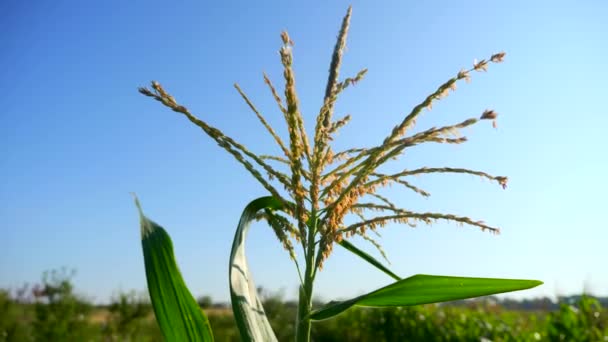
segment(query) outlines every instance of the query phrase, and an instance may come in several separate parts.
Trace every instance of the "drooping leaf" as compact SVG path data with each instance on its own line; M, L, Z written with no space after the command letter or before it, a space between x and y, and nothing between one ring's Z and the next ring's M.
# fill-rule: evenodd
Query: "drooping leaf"
M251 221L255 220L256 213L262 209L281 209L281 203L273 197L261 197L248 204L244 210L240 219L233 242L230 259L229 271L231 300L235 319L243 341L278 341L265 314L262 303L257 294L257 290L252 277L249 271L245 253L245 240Z
M346 240L342 240L339 244L346 249L351 252L360 257L381 271L385 273L391 277L396 280L401 280L401 278L391 271L380 262L374 258L374 257L355 246L351 243Z
M323 320L334 316L353 306L386 307L407 306L440 302L470 298L532 288L542 284L542 281L530 280L455 277L448 276L415 275L369 293L349 300L337 302L331 302L324 307L311 313L310 317L315 320Z
M166 341L172 342L191 341L215 341L207 318L186 286L177 265L174 255L172 242L170 236L161 226L150 220L144 215L137 197L135 202L139 211L140 217L142 244L148 288L156 319Z

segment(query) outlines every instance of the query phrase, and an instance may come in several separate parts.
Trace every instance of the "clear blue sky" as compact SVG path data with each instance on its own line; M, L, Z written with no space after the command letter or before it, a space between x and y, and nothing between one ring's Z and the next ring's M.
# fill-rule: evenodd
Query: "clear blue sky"
M303 112L309 130L321 103L331 51L342 18L349 3L342 1L294 4L286 1L260 3L227 1L222 3L134 1L51 1L26 2L9 0L0 3L0 150L0 233L0 288L38 281L42 271L63 266L78 269L75 283L80 292L102 302L118 290L146 288L137 212L129 192L137 192L148 215L170 231L184 277L195 295L209 294L220 301L228 299L227 265L233 233L243 206L266 191L238 164L185 119L137 93L137 87L157 79L193 112L261 154L279 151L231 86L237 81L279 131L285 133L281 117L263 83L262 70L280 84L279 32L286 28L295 42L294 63ZM496 130L487 121L462 132L470 139L466 145L417 147L394 164L395 169L428 166L470 167L510 177L508 190L473 177L456 175L420 177L415 182L433 194L429 199L417 198L395 187L387 194L407 208L449 212L471 216L503 228L500 236L446 223L414 229L394 224L384 229L382 240L395 271L404 277L415 273L543 279L545 286L512 295L522 297L565 295L587 291L608 296L608 225L605 220L608 165L606 134L608 4L603 1L470 1L460 5L450 1L412 3L397 1L374 7L373 2L354 1L352 22L342 75L353 75L364 66L370 70L365 80L345 93L337 106L336 116L350 113L354 120L338 134L337 148L377 144L410 108L463 67L502 49L508 53L505 63L491 66L488 73L478 73L420 119L418 129L458 122L492 107L500 114ZM247 244L256 284L294 296L297 280L295 269L269 229L260 224L252 230ZM389 283L390 279L340 249L335 251L318 280L317 294L327 300L368 291Z

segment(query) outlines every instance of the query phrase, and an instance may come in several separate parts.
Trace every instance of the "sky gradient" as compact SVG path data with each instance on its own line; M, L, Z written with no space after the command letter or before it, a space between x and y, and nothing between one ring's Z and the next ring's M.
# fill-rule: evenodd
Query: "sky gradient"
M137 212L129 192L137 192L147 215L167 229L173 239L176 256L187 284L196 296L207 294L220 301L229 299L227 269L229 250L240 213L250 200L266 194L263 188L226 153L187 120L136 91L156 79L192 112L260 154L279 154L277 147L231 85L237 81L279 133L286 137L284 122L261 78L264 70L278 87L283 79L278 52L281 31L287 29L294 43L294 67L302 112L309 132L322 101L331 53L348 2L316 3L267 2L263 4L229 1L223 3L134 1L128 2L6 1L0 3L0 63L5 67L0 82L0 226L4 242L0 252L0 288L39 281L43 271L64 266L76 269L75 288L96 301L105 301L117 291L146 288ZM459 122L491 108L499 113L497 130L485 121L461 132L470 140L461 146L417 146L391 165L396 170L426 166L467 167L510 177L508 189L463 174L416 177L415 183L433 195L425 200L395 186L384 193L406 208L467 215L503 229L498 236L447 223L413 229L393 224L382 230L382 242L395 272L401 275L425 274L540 279L546 284L532 290L511 294L514 298L563 295L586 292L608 296L608 225L604 217L608 155L606 151L608 57L608 2L522 1L503 2L471 1L459 6L449 1L409 3L394 1L375 7L371 2L355 1L341 76L353 76L362 68L370 69L364 80L344 93L336 107L336 117L351 113L351 123L340 131L334 149L377 145L412 107L461 69L498 51L507 51L505 63L491 65L487 73L473 73L471 84L459 83L457 91L435 105L418 120L417 130ZM296 294L297 273L270 229L259 223L249 233L248 254L256 284L272 290L283 290L290 299ZM390 283L389 278L343 250L336 249L318 278L316 294L327 301L362 293Z

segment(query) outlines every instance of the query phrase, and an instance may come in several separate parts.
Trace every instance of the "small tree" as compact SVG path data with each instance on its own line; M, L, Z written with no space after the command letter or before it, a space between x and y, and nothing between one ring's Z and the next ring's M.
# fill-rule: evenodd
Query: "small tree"
M63 267L63 269L44 272L41 284L33 287L32 294L36 300L35 305L35 319L33 323L35 339L38 341L85 340L90 332L91 327L88 320L88 316L91 311L91 305L74 294L72 281L75 271L69 271Z
M199 306L203 309L206 309L212 307L213 303L212 298L209 296L202 296L198 298L197 302Z

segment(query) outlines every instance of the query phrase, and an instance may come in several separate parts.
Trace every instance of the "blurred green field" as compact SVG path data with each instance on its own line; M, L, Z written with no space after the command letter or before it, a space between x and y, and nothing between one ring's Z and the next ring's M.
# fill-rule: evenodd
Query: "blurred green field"
M547 299L530 301L497 300L494 296L479 300L389 309L355 308L333 319L313 324L312 341L559 341L608 341L608 308L604 299L600 300L589 296L564 297L560 303L554 303ZM133 292L117 294L109 305L96 306L76 295L69 276L64 272L52 272L44 277L41 284L12 291L0 290L0 341L162 341L161 333L155 322L149 302L144 295ZM269 319L278 336L279 341L293 341L296 302L285 301L281 295L260 290ZM198 302L208 315L217 341L239 341L239 336L229 306L225 303L214 303L210 297L201 297Z

